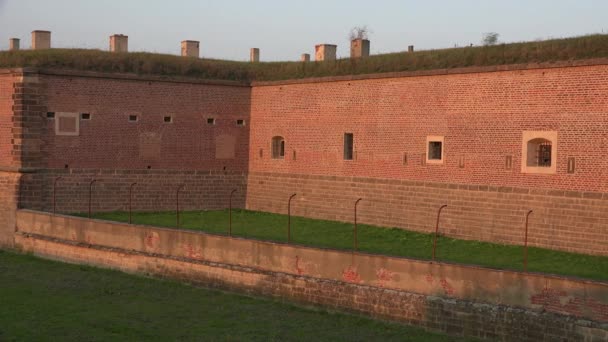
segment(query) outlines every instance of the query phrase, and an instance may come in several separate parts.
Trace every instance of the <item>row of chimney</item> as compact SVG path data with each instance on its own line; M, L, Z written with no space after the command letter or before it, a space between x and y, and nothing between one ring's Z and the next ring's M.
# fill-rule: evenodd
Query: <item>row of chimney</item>
M40 49L51 49L51 31L36 30L32 32L32 44L31 48L35 50ZM358 58L369 57L370 53L370 41L366 39L355 39L351 41L350 58ZM315 46L315 61L327 61L336 60L337 45L327 44L320 44ZM128 36L121 34L115 34L110 37L110 43L109 50L112 52L128 52ZM181 42L181 56L200 58L200 41L185 40ZM260 52L259 48L252 48L250 51L250 62L260 62ZM11 37L9 45L9 51L20 50L20 39ZM301 62L309 62L311 57L310 54L301 54ZM408 52L413 52L415 47L411 44L408 48Z

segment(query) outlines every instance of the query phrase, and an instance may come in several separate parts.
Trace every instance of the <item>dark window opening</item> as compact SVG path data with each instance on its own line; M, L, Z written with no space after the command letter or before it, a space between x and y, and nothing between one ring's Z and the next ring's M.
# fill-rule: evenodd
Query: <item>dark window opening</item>
M164 122L167 123L172 123L172 116L165 116L164 118Z
M47 112L46 115L47 118L50 119L54 119L55 117L55 112Z
M90 120L91 118L91 114L89 113L81 113L81 120Z
M285 154L285 142L283 137L279 136L276 136L272 138L272 158L275 159L283 159Z
M529 141L527 148L528 152L527 161L527 166L536 167L552 167L552 142L548 140L542 138L538 138Z
M428 154L428 159L431 160L442 160L442 142L438 141L431 141L430 143L429 141Z
M245 126L245 120L241 119L238 119L236 122L237 126Z
M207 124L210 125L215 125L215 123L216 123L214 118L208 118L207 120Z
M136 115L129 115L129 121L132 122L137 122L138 120L138 116Z
M353 151L354 147L354 137L352 133L345 133L344 136L344 160L353 160L353 155L354 155Z

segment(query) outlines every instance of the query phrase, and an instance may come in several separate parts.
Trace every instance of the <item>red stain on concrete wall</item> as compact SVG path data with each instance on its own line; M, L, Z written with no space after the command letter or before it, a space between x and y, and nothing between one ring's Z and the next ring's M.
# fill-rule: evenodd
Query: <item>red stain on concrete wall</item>
M184 244L183 243L182 248L186 257L193 259L203 259L202 254L202 250L200 247L194 246L191 244Z
M361 278L357 271L356 267L351 265L343 271L342 277L343 281L353 283L361 283Z
M377 281L378 286L383 287L385 286L386 282L391 281L393 280L394 276L394 272L391 271L384 268L381 268L376 271Z
M302 265L301 264L301 258L298 256L296 256L295 259L295 270L298 275L302 275L305 271Z
M146 250L151 251L157 251L159 247L160 243L160 238L158 233L156 232L151 232L147 233L144 241L145 243Z
M592 316L593 316L602 321L608 321L608 304L604 304L592 298L587 298L570 295L566 292L548 288L544 288L541 292L533 295L530 298L531 304L542 305L545 310L551 312L561 313L579 316L588 316L584 313L592 312Z

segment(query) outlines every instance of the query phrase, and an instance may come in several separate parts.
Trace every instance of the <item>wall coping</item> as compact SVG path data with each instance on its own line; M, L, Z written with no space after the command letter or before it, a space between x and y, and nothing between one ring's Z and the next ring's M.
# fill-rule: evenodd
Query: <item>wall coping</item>
M339 82L399 78L450 75L532 70L608 65L608 58L594 58L588 59L536 63L509 64L486 66L478 66L395 72L336 76L313 77L300 79L292 79L273 81L253 81L207 80L184 76L168 76L140 75L128 73L109 73L68 69L39 68L33 67L9 68L0 68L0 74L36 74L56 76L100 78L123 80L146 81L224 86L245 87L257 87L302 84Z

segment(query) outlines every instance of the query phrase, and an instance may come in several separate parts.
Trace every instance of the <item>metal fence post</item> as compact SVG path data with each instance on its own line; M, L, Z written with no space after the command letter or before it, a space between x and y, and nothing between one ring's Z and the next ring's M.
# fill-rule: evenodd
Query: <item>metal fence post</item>
M443 205L439 208L438 212L437 217L435 234L433 246L432 260L435 261L436 257L436 249L438 234L439 225L440 217L442 210L447 207L447 205Z
M528 254L528 245L527 247L528 241L528 229L529 215L534 212L532 211L534 210L529 210L526 215L525 222L525 233L524 252L524 272L527 272Z
M129 188L129 224L132 224L132 191L133 187L138 183L135 182L131 184Z
M57 214L56 213L56 188L57 182L63 178L64 177L59 176L54 179L53 186L53 215Z
M237 189L233 189L230 194L229 199L229 236L232 236L232 198L234 193L237 192Z
M291 226L291 202L293 198L298 194L294 193L289 197L288 204L288 217L287 242L290 243L291 241L291 234L290 230Z
M179 195L180 191L185 187L184 183L177 188L176 195L176 227L179 228L180 228L180 218L179 199Z
M88 217L89 219L91 218L92 196L92 189L93 185L96 181L96 179L92 179L90 182L89 187L89 195L88 212Z
M358 203L363 199L361 198L360 198L356 200L354 207L354 239L353 241L354 251L357 251L358 249L357 229L357 207Z

